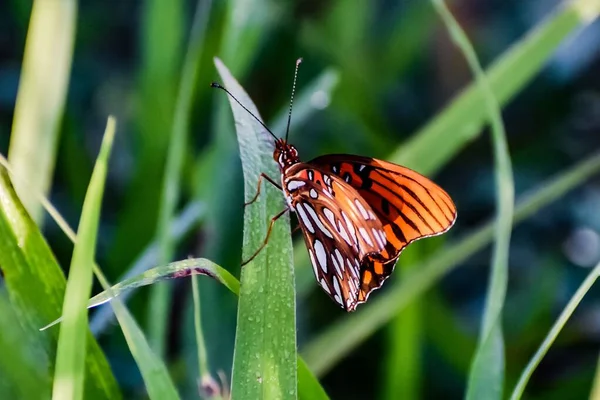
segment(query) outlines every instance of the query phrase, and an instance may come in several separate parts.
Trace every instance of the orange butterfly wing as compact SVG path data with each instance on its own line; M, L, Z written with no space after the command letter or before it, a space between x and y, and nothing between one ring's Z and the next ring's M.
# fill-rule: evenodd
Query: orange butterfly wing
M387 238L385 249L376 257L372 257L362 264L361 285L358 297L359 302L366 301L371 291L380 287L393 271L397 259L401 252L407 245L416 240L441 234L449 230L456 220L457 210L450 196L442 189L426 177L405 167L377 159L352 155L326 155L308 162L323 170L328 171L340 177L360 194L371 207L381 221Z

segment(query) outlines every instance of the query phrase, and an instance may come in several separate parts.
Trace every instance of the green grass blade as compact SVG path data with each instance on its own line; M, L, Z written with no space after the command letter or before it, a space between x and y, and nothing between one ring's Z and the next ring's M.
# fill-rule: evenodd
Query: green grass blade
M517 384L512 393L511 400L516 400L521 398L525 388L532 374L556 339L558 335L579 304L595 282L600 274L600 262L594 268L587 276L565 307L536 352L522 373Z
M47 366L46 371L49 375L48 383L51 384L51 375L58 337L58 331L40 334L38 327L60 314L65 291L65 279L51 251L37 227L31 219L20 202L11 185L6 170L0 167L0 234L0 263L3 274L3 281L13 308L23 331L23 341L31 344L32 351L36 352L39 364ZM85 352L86 360L84 369L86 378L85 383L85 397L97 399L117 399L121 397L117 384L105 358L94 338L87 332L87 347ZM50 398L51 386L43 387L41 380L39 387L47 392L46 398ZM0 326L0 331L6 331L11 328ZM0 349L1 354L9 354L5 349Z
M85 305L90 295L93 279L93 268L102 197L107 170L107 164L115 132L115 122L114 118L109 118L98 158L96 162L84 203L78 230L79 239L74 248L63 306L64 322L59 334L52 399L83 399L85 351L87 335L87 311Z
M18 313L10 303L5 289L0 285L0 328L2 333L0 337L0 351L2 355L0 359L0 398L7 399L44 399L49 397L51 385L51 377L48 372L49 360L47 356L41 352L38 344L32 335L28 335L25 329L18 323L19 319Z
M459 265L463 261L492 241L495 227L492 221L461 240L449 242L447 246L419 265L402 280L393 282L387 291L369 301L350 318L344 318L328 327L325 331L310 342L303 351L304 357L313 372L318 376L327 371L356 346L376 331L412 301L434 285L443 275ZM582 182L600 171L600 154L595 154L540 186L531 194L523 196L516 206L513 223L516 224L533 214Z
M298 355L298 398L301 400L325 400L330 399L314 375L310 370L302 358Z
M418 399L422 397L422 357L424 328L423 326L424 318L423 314L424 304L427 300L424 296L417 299L395 316L390 322L385 331L386 349L384 358L385 362L384 373L382 373L381 398L390 400L399 399ZM396 274L400 274L400 279L418 265L416 261L426 254L423 250L429 246L429 242L416 242L402 252L403 264L397 266Z
M170 235L178 242L195 228L197 227L206 214L206 207L201 203L197 201L189 202L173 221L170 227ZM157 264L158 256L158 245L155 240L147 246L145 250L141 253L126 271L118 280L123 280L134 276L148 269ZM94 314L90 321L90 329L95 336L101 334L110 324L113 320L114 315L111 309L107 308L103 308ZM131 292L127 292L121 299L122 303L126 303ZM53 217L57 222L63 218L55 214ZM51 207L46 207L46 208L52 214Z
M557 48L569 35L592 22L598 15L600 8L598 0L579 0L565 2L556 8L548 18L530 31L524 38L517 42L494 62L486 72L493 95L501 105L505 105L541 70ZM432 174L445 164L462 148L478 136L487 120L488 113L486 104L476 83L472 83L439 114L390 156L389 160L415 169L424 174Z
M140 3L139 69L136 73L138 77L135 99L133 138L137 145L131 179L123 196L125 202L120 210L115 229L114 245L111 249L106 269L110 276L117 276L124 265L131 263L134 258L155 236L160 206L160 192L155 185L148 184L149 176L154 178L163 176L168 149L183 55L183 37L187 19L185 0L149 0Z
M596 370L593 383L589 398L591 400L596 400L600 399L600 356L597 361Z
M200 0L197 4L182 70L175 107L161 192L160 205L157 228L157 235L159 246L159 264L167 263L172 259L175 250L176 240L170 233L170 228L179 198L181 173L189 128L189 121L193 96L196 85L197 76L205 33L209 15L211 2ZM149 334L153 347L159 355L163 355L168 323L169 308L172 288L166 284L160 284L153 287L151 294L149 311L150 319Z
M508 279L508 259L514 207L514 186L512 169L506 136L499 106L479 62L475 52L467 36L442 0L433 0L433 4L444 22L455 44L461 49L476 80L477 85L480 90L491 127L492 139L494 149L497 197L496 239L494 245L488 289L481 330L480 342L470 371L466 397L470 399L501 399L504 381L504 342L502 330L502 312L506 295Z
M77 0L35 0L32 9L16 103L8 158L17 172L26 178L41 193L47 193L51 185L55 162L56 152L64 106L67 94L72 59L77 13ZM28 212L37 223L41 223L42 211L39 203L16 183L15 188Z
M232 399L297 398L296 332L294 279L289 218L285 215L275 223L268 244L253 261L242 268L241 277L242 282L239 302L232 377ZM272 158L272 140L258 123L234 101L230 99L235 120L245 181L245 199L251 199L255 194L260 172L276 177L279 173ZM245 209L243 257L247 259L263 243L269 219L285 208L282 194L265 184L259 200ZM225 85L237 99L256 115L259 115L251 100L220 61L216 59L215 63Z
M114 312L118 320L131 352L139 368L145 383L148 394L151 399L179 399L177 392L164 363L153 353L137 323L121 301L114 301L113 306ZM75 233L48 200L40 193L36 193L25 180L20 180L23 187L31 191L32 195L36 197L73 243L77 240ZM110 285L97 265L93 263L93 269L104 289L110 294ZM13 173L12 169L4 158L0 156L0 164L6 167L9 172ZM39 330L44 330L54 325L63 318L60 319ZM114 398L114 395L106 398Z
M534 28L524 37L498 58L485 72L494 96L501 105L505 105L521 90L525 87L542 68L558 47L570 34L590 24L600 13L600 0L578 0L567 2L557 8L545 21ZM480 89L473 83L467 87L444 109L440 113L389 156L388 160L416 170L426 175L433 174L449 161L459 151L478 136L487 120L487 111ZM315 287L313 273L309 266L308 253L303 249L304 244L299 241L294 244L295 264L298 268L296 273L297 291L300 297L306 297Z
M240 290L240 284L234 276L222 267L206 259L199 258L179 261L153 268L119 283L91 298L88 303L88 309L112 301L127 292L143 286L150 285L164 280L182 278L197 275L209 276L222 284L238 297ZM298 371L298 397L302 399L328 399L327 395L302 358L298 357L297 365ZM41 329L45 330L60 322L60 318Z

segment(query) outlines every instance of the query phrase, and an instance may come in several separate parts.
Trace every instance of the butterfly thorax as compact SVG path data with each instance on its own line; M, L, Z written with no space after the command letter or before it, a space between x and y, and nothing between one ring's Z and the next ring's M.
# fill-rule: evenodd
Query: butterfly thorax
M296 148L292 145L287 143L284 139L278 139L275 143L275 149L273 155L273 157L278 164L282 173L287 170L291 166L300 162Z

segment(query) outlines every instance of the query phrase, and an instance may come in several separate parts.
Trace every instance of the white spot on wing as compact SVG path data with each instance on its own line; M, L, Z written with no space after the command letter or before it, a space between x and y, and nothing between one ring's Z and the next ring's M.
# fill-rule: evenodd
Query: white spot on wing
M308 230L310 232L314 234L315 232L314 228L303 208L303 204L302 203L298 203L296 210L298 216L300 221Z
M309 255L311 260L311 264L312 264L315 277L317 277L319 276L318 267L316 263L316 262L313 251L310 248L309 251Z
M316 190L313 188L311 188L309 193L311 198L316 199L318 198L318 194Z
M314 245L314 247L316 254L317 259L320 266L324 273L327 273L327 256L323 245L321 241L317 240L315 240Z
M361 227L359 229L360 236L361 235L364 240L368 245L373 246L373 244L365 228Z
M332 211L329 209L325 207L324 209L323 207L323 212L330 223L331 225L335 226L335 217Z
M371 220L375 220L377 219L373 212L369 210L368 213Z
M315 222L319 230L321 230L324 234L330 238L334 238L330 231L326 228L320 219L311 205L307 203L304 203L304 206L310 215L311 217Z
M340 287L338 279L335 275L333 278L334 288L334 290L336 294L337 297L338 295L340 299L339 303L342 304L341 302L341 298L342 296Z
M290 192L294 191L301 187L305 185L305 183L304 181L296 180L290 180L287 184L287 190Z
M370 218L368 213L364 206L362 204L358 199L355 199L354 202L357 208L358 208L364 219L368 220Z
M352 246L352 243L349 236L347 232L344 228L341 223L338 223L337 228L338 231L343 238L348 244L348 245Z
M343 271L342 269L344 265L342 256L338 249L335 249L334 254L335 252L335 258L334 255L331 255L332 260L334 261L334 265L338 274L343 277Z
M323 278L321 278L320 283L321 287L329 294L331 294L331 292L326 282Z
M365 167L365 165L360 165L359 170L359 171L363 171L363 170Z
M347 227L353 239L355 244L358 244L358 239L356 235L356 231L354 226L343 210L342 212L342 217L343 217Z
M380 232L378 229L374 228L372 228L373 235L375 238L380 247L382 248L386 245L385 244L382 240L381 235L380 237Z

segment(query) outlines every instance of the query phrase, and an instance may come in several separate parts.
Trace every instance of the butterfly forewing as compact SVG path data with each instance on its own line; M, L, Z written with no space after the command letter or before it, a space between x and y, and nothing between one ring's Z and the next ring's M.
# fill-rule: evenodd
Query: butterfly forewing
M386 240L382 224L367 202L351 187L336 176L320 171L305 164L298 164L285 174L283 185L290 204L296 212L309 253L317 281L336 303L348 310L353 310L359 302L362 274L362 266L371 256L376 257L385 248Z
M371 291L380 287L393 271L397 259L401 251L411 242L418 239L437 235L446 232L453 224L456 218L456 208L449 195L442 189L427 178L405 167L375 159L351 155L326 155L313 160L309 164L338 176L347 184L353 187L369 205L383 225L387 241L385 248L376 258L368 257L362 265L361 285L358 295L358 302L366 301Z

